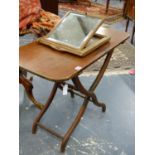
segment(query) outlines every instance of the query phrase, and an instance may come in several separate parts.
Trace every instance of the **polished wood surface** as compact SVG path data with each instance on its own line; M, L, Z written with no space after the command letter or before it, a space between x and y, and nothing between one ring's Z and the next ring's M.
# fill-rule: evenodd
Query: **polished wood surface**
M57 51L47 46L37 43L39 42L34 42L25 46L20 47L19 56L19 62L20 68L35 74L46 79L54 81L63 81L72 78L77 75L83 70L90 65L103 56L108 52L112 50L117 46L126 40L129 36L129 34L125 32L121 32L111 29L107 28L103 28L103 32L105 35L109 35L111 38L110 42L100 47L90 54L82 58L74 55L63 52ZM78 66L82 68L80 70L76 70L77 65Z

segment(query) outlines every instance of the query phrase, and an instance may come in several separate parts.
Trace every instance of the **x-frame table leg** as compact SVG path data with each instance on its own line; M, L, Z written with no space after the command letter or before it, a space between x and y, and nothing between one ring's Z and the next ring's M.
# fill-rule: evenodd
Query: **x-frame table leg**
M40 110L40 111L33 124L32 129L32 133L36 133L37 127L38 126L39 126L62 140L61 147L60 146L61 152L64 152L65 150L66 145L71 135L80 121L84 114L91 97L91 101L97 106L102 107L102 111L106 111L106 107L104 103L102 103L98 102L96 95L95 96L94 91L98 85L102 78L107 67L113 52L114 51L108 52L105 60L103 65L100 70L96 78L90 87L89 90L86 90L80 81L78 77L78 76L73 77L72 80L75 86L72 87L76 89L76 90L85 95L84 101L80 108L80 109L70 127L63 137L62 136L56 132L49 129L44 126L40 123L39 123L41 119L44 115L47 110L51 104L53 100L57 90L61 84L64 84L64 81L60 82L55 82L53 88L49 97L45 105L44 106L36 101L33 96L32 91L33 86L32 85L25 77L21 76L20 77L20 83L23 84L29 97L33 102Z
M105 104L103 103L99 103L97 98L95 94L96 93L94 93L91 91L86 90L80 81L78 77L73 78L72 80L74 84L78 89L79 91L87 96L87 98L92 98L93 103L97 106L100 107L102 107L102 111L105 112L106 108Z
M107 53L107 55L103 65L100 70L96 78L88 91L83 87L77 76L72 79L72 80L75 85L76 89L80 91L80 92L85 94L87 97L86 96L79 112L76 117L71 126L68 130L64 137L64 138L61 145L61 151L63 152L65 149L67 143L69 139L69 138L76 127L80 121L80 120L84 113L87 107L89 100L90 97L92 97L94 102L93 103L97 106L102 107L102 109L103 113L106 109L106 108L105 104L101 103L98 102L95 94L93 93L103 76L107 67L113 52L112 50L111 52Z

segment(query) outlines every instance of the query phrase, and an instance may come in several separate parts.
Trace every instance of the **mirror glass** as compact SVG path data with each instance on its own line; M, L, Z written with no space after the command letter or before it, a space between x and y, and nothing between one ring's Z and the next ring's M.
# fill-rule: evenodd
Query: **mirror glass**
M48 34L48 38L46 39L53 41L57 43L65 44L75 48L81 48L90 38L95 32L100 25L101 25L103 21L104 20L99 18L85 15L73 13L68 13L57 26L52 32Z

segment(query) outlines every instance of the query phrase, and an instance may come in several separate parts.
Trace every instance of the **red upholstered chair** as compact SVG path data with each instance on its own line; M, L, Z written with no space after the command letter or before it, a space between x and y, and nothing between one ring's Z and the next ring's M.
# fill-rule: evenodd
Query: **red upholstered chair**
M39 12L41 9L41 7L40 0L20 0L19 3L19 22L20 20L19 24L19 28L21 29L25 29L26 26L30 23L31 23L39 17Z
M50 1L52 0L20 0L19 7L19 12L20 10L19 16L20 14L19 20L19 24L20 34L22 35L30 32L33 31L37 34L37 33L43 35L50 31L57 23L60 18L57 16L55 15L58 14L58 0Z

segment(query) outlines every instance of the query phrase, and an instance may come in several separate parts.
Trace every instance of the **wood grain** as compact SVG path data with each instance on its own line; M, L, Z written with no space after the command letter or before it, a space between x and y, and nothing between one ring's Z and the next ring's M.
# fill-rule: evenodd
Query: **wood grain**
M20 47L19 52L19 64L20 68L35 74L46 79L54 81L60 81L67 80L75 76L81 72L86 68L103 56L108 52L112 50L117 46L123 42L128 38L129 38L129 34L125 32L120 32L112 29L106 28L104 28L103 31L104 34L110 36L111 38L110 42L100 47L90 54L82 58L71 54L58 51L55 50L45 45L43 45L37 42L34 42L25 46ZM74 69L78 66L80 66L78 70Z

